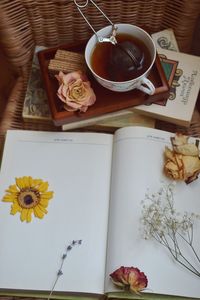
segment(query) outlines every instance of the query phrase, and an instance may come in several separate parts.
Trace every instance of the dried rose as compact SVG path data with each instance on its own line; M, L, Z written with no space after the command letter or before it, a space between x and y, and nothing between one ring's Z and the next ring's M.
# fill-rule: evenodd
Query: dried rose
M172 150L166 147L164 152L165 158L164 171L167 176L173 179L178 180L184 180L187 184L191 182L197 178L200 171L200 164L199 151L197 145L188 142L188 136L179 133L174 136L171 140L173 149Z
M78 71L66 74L60 71L58 75L55 75L55 76L59 82L59 88L57 92L57 94L60 100L64 102L64 108L68 111L75 111L80 110L78 111L86 112L89 106L93 105L96 101L96 97L94 92L87 77L86 76L82 71Z
M193 156L199 156L199 151L196 145L192 143L188 143L189 137L189 136L184 135L180 133L176 133L176 135L172 138L171 139L172 144L173 148L173 150L177 153L184 155Z
M133 267L126 267L122 266L116 270L112 273L111 272L110 276L114 284L119 287L124 289L129 290L138 294L147 287L148 281L146 275L137 268Z

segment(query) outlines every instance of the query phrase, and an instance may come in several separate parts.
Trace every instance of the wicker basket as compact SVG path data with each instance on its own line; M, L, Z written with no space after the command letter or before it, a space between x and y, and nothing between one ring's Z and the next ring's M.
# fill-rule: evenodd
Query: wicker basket
M33 123L25 124L22 119L22 110L33 51L35 45L54 46L61 44L89 38L92 34L91 30L80 15L72 0L0 0L0 45L11 67L18 76L7 100L0 102L0 136L3 137L7 129L13 128L22 129L47 130L56 130L56 128L50 125ZM99 6L114 23L119 22L130 23L150 28L152 32L156 32L166 28L173 28L181 51L186 52L190 52L191 42L195 26L200 10L200 0L134 0L95 0ZM89 5L86 9L85 13L91 23L97 30L108 24L104 17L96 11L93 5ZM195 114L194 125L190 130L191 134L200 136L199 114Z

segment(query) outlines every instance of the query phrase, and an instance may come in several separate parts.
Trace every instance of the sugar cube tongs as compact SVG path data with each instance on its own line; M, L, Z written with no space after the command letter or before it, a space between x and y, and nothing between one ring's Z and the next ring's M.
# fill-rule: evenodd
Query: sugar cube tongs
M86 0L85 4L79 4L78 5L77 0L74 0L74 2L78 10L86 22L92 30L96 36L98 40L98 42L109 42L115 45L117 44L116 35L117 27L105 14L98 6L93 0ZM108 21L112 26L112 32L110 37L106 37L98 36L97 32L95 31L93 27L83 13L81 9L86 7L89 3L90 1L100 12Z

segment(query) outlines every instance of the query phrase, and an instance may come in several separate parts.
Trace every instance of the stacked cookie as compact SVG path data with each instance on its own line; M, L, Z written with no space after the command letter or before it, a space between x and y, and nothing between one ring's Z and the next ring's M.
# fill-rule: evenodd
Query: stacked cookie
M56 73L60 71L64 72L65 73L71 72L79 70L85 71L86 69L86 65L84 57L85 56L79 53L69 51L58 49L55 54L54 59L51 59L49 63L48 68L51 72Z

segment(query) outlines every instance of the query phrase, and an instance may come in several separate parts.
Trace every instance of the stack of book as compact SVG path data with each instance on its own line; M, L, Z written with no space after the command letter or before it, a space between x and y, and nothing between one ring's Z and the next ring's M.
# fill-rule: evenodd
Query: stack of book
M142 105L134 108L134 111L165 121L182 126L189 127L197 100L200 88L200 57L179 52L179 49L174 35L173 30L168 29L158 33L152 34L152 37L155 42L166 76L168 78L170 86L170 95L165 103L159 103L162 105L154 104L148 106Z
M163 120L175 124L188 127L190 124L198 95L200 86L200 58L195 56L178 52L178 46L172 29L168 29L152 35L152 37L155 42L162 66L167 80L170 86L170 92L168 96L160 97L160 100L156 99L155 103L143 104L131 107L131 104L124 109L120 108L116 111L109 111L109 113L104 113L97 116L87 117L83 120L80 118L72 122L66 122L63 119L60 125L62 130L67 130L84 127L93 126L97 129L105 129L109 130L131 125L139 125L153 127L155 126L155 119ZM25 122L29 122L53 123L57 122L52 114L41 74L37 56L37 53L45 49L42 47L36 47L33 62L32 69L23 108L23 117Z

